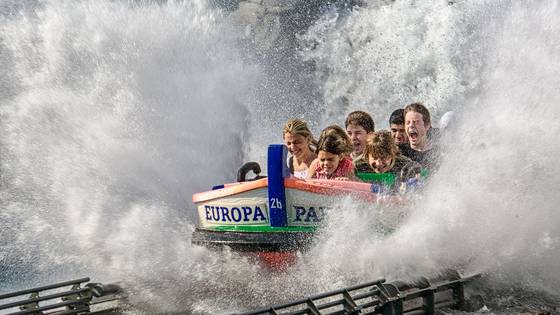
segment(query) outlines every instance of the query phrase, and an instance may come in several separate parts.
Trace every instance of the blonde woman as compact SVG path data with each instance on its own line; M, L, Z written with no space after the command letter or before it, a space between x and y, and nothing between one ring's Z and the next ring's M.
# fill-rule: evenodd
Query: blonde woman
M291 155L288 161L288 166L291 173L297 178L305 179L308 175L308 171L311 164L317 157L313 149L316 145L316 141L314 140L311 132L306 122L300 119L290 119L285 125L283 129L283 134L284 142L288 149Z

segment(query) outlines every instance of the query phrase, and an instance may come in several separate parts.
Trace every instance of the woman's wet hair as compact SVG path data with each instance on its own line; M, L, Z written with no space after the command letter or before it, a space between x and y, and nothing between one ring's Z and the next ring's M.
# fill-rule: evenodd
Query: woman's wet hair
M320 138L315 154L319 154L320 151L324 151L333 154L340 155L352 153L353 149L351 143L348 143L345 139L341 137L336 133L328 133Z
M366 158L370 156L377 158L394 158L399 155L399 149L394 140L392 136L390 131L386 130L381 130L374 133L370 139L368 139L368 142L365 148L364 155Z
M307 124L304 120L298 119L291 119L286 122L283 128L283 136L287 133L294 135L298 135L306 138L310 140L310 148L312 152L317 145L317 141L314 138Z

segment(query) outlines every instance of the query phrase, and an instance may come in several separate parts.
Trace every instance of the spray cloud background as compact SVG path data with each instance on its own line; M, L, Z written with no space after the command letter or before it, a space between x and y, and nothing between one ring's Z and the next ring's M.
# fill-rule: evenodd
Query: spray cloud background
M272 69L283 68L275 58L247 59L239 42L240 32L204 1L149 3L48 1L4 6L0 20L0 91L2 196L0 264L5 288L14 288L38 281L25 276L34 272L43 281L85 273L101 281L130 277L141 281L145 298L163 287L179 288L173 306L211 313L271 302L289 284L293 289L286 298L379 277L406 277L460 264L469 271L488 271L497 274L498 282L510 285L517 281L528 287L554 292L559 288L560 216L557 212L559 179L557 174L559 99L559 9L556 1L453 1L420 1L371 4L348 13L329 8L307 32L298 36L300 47L293 61L314 63L315 72L300 74L300 78L314 77L316 90L293 90L296 83L270 85L275 79ZM298 115L317 122L314 129L331 122L340 123L349 110L362 109L372 112L377 125L385 126L391 110L418 99L428 105L436 118L451 109L462 118L445 140L448 148L440 172L434 176L424 196L410 207L407 222L389 237L371 232L369 224L356 224L359 218L377 216L346 199L338 223L322 236L323 241L286 275L266 275L236 253L216 254L188 244L194 218L185 212L192 193L230 179L243 160L262 160L266 144L280 141L277 130L285 118ZM285 108L271 100L285 91ZM199 295L194 301L185 292Z

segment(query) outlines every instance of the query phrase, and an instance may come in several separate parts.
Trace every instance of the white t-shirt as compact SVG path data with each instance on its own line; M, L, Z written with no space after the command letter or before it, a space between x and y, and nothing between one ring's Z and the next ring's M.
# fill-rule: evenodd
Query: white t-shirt
M306 179L308 174L308 170L303 170L305 171L294 171L294 177L302 179Z

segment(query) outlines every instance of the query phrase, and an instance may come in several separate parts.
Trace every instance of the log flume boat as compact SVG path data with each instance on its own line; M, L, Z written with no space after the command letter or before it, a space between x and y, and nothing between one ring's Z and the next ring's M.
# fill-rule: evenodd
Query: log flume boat
M236 251L252 253L260 257L265 264L274 268L293 262L295 252L306 249L312 244L314 237L328 213L335 207L342 197L350 196L360 202L371 203L397 204L403 201L400 196L384 196L380 199L380 194L372 192L372 183L332 180L302 180L290 176L286 163L287 151L285 145L269 145L267 165L268 177L260 176L260 166L254 162L247 163L238 171L238 182L215 186L212 190L194 194L192 200L196 206L199 224L192 236L192 243L213 248L227 246ZM251 181L244 178L251 170L257 175Z

